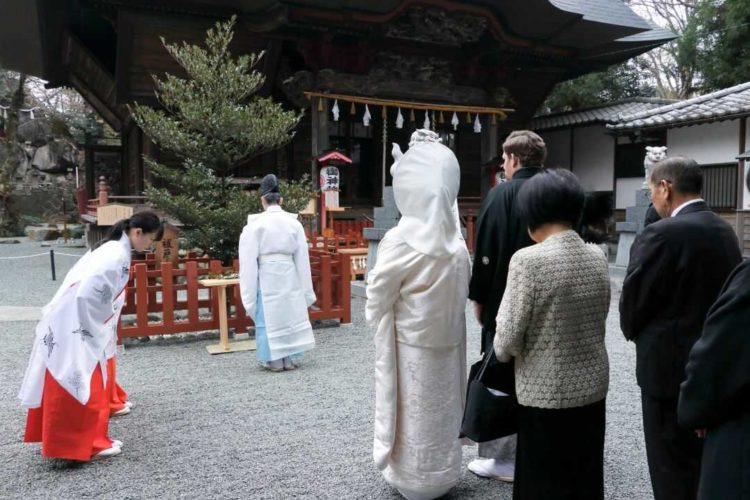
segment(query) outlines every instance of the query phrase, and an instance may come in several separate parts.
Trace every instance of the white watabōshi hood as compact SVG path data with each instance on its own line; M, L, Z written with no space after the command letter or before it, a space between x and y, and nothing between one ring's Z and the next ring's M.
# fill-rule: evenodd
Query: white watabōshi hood
M402 216L397 226L402 236L408 245L418 252L435 257L441 257L453 254L464 245L454 212L460 184L460 171L457 159L451 150L438 142L417 142L391 166L395 202Z

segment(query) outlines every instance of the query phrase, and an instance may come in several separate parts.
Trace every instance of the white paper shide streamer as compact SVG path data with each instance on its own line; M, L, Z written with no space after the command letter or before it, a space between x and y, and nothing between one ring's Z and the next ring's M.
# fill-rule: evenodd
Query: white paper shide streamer
M338 100L336 99L332 108L332 111L333 121L338 122L340 117L340 110L338 104Z
M365 111L363 117L363 124L365 127L369 127L372 117L369 108L369 107L366 103L365 107Z
M397 129L402 129L404 124L404 118L401 111L401 109L399 106L396 120L396 124L395 124Z
M482 127L481 122L479 118L479 114L476 114L475 116L474 127L474 132L477 133L481 133L482 129Z
M451 123L453 126L454 131L458 129L457 128L460 122L456 112L454 112L452 116Z
M430 129L430 124L429 111L425 110L425 116L423 126L424 129Z

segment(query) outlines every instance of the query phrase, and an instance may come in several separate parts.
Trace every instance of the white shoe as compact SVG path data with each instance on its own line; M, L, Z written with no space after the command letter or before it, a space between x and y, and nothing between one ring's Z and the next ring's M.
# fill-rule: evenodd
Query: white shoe
M299 365L294 362L291 358L287 357L283 359L283 364L284 370L293 370L299 367Z
M127 400L124 404L126 408L132 409L134 406L134 404L132 402L128 401Z
M494 459L490 459L478 458L469 463L468 469L475 474L482 477L495 479L506 482L513 482L515 469L514 464L508 463L499 463Z
M110 415L115 417L127 415L131 413L131 411L130 407L126 406L124 408Z
M121 448L113 446L113 447L104 450L98 453L92 457L92 460L107 459L118 455L122 452Z
M111 440L112 443L112 447L114 447L122 449L123 445L123 442L118 440L113 440L115 439Z

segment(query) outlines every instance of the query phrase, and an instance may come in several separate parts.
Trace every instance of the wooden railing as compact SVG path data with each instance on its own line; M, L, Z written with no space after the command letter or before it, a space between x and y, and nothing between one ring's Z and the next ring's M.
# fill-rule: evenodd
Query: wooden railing
M357 234L361 236L363 229L373 227L373 222L369 219L359 219L357 220L334 220L333 225L333 231L336 236L340 236L352 234ZM314 219L305 217L307 218L300 218L300 222L301 222L308 238L313 234L313 229Z
M119 338L218 330L219 325L218 308L218 296L215 290L204 292L205 288L197 281L211 275L240 269L236 260L232 267L223 267L219 260L199 259L182 259L175 268L171 262L140 261L134 263L131 269L131 277L126 289L126 304L123 309L123 317L118 327ZM318 301L309 310L310 320L338 320L342 323L351 323L350 283L349 278L350 261L347 255L333 255L325 251L311 250L310 255L313 284ZM229 315L229 327L241 332L254 323L246 314L241 299L239 285L228 287ZM150 314L161 313L161 318L148 318Z
M475 237L476 239L475 229L476 217L474 212L470 210L466 214L461 216L461 221L466 230L466 243L470 254L473 255L474 253Z
M310 248L320 250L324 249L334 253L339 249L346 248L368 248L368 241L363 237L361 233L350 232L346 234L336 235L333 237L327 237L320 235L315 231L308 236L308 244Z
M147 197L143 196L110 196L108 187L104 178L100 176L97 198L87 199L86 189L83 185L76 190L76 197L78 212L79 216L87 215L93 217L97 217L97 208L113 202L136 205L146 203Z

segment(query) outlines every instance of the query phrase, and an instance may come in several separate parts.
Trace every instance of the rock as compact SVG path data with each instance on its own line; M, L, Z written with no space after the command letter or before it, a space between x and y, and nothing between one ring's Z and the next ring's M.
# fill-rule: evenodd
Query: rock
M32 167L46 174L57 173L67 173L69 168L74 168L75 164L71 159L72 152L70 147L63 143L58 141L53 141L36 149L31 163Z
M29 226L25 227L25 233L30 241L48 241L55 240L61 237L61 234L57 228L57 227Z
M18 130L18 141L21 143L29 143L33 146L41 146L52 140L53 138L51 129L47 123L41 120L29 120L19 125Z
M0 239L0 244L20 244L20 241L18 240L12 240L2 239L1 241Z

